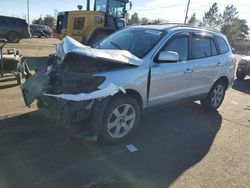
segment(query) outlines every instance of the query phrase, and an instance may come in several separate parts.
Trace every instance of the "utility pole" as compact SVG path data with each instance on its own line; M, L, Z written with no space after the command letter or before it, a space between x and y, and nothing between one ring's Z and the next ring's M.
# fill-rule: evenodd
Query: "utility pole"
M190 0L188 0L188 2L185 16L184 24L186 24L187 19L188 17L187 18L189 10Z
M30 24L29 19L29 0L27 0L27 18L28 24Z

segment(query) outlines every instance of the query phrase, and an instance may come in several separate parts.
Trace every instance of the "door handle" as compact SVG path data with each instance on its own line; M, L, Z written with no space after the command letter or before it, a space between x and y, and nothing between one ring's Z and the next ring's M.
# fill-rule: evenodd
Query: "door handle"
M193 71L193 69L187 68L184 73L192 73Z

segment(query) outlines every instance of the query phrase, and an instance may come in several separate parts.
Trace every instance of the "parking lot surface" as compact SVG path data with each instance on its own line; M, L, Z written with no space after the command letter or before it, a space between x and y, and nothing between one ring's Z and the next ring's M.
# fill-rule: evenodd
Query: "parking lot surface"
M0 187L6 188L25 187L35 188L46 187L77 187L81 188L112 187L224 187L250 187L250 76L243 81L235 80L234 85L227 92L223 104L217 112L209 113L203 111L198 102L182 104L152 111L143 115L142 120L134 135L124 142L116 145L99 145L94 142L88 142L80 137L69 142L66 141L68 130L45 118L33 104L30 109L25 107L19 87L9 74L0 80ZM37 39L22 40L20 44L8 44L7 48L12 47L20 49L20 53L24 55L33 69L46 61L48 54L55 52L56 39ZM81 133L88 122L83 122L75 127L77 133ZM127 144L132 144L138 151L130 152L127 148Z

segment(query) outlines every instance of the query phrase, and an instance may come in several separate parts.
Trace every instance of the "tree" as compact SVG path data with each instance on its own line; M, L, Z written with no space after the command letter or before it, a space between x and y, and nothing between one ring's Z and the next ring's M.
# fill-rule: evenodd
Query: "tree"
M243 39L249 34L248 32L249 28L245 19L239 19L238 14L237 8L232 5L228 5L225 9L221 18L222 22L221 32L225 35L226 35L230 43L232 43L236 40L239 39Z
M39 18L32 21L33 24L37 24L46 25L50 27L51 28L53 28L55 25L56 20L55 17L54 17L50 15L46 15L46 16L42 18L42 17Z
M198 21L196 17L196 13L193 13L191 17L189 18L188 23L188 24L192 26L196 26L196 25Z
M219 11L217 3L215 2L209 9L207 13L206 11L203 17L201 25L207 27L215 29L219 29L218 28L220 24L220 20L221 14L220 16Z
M155 25L162 23L161 22L161 21L158 17L158 19L153 20L149 23Z
M142 19L141 17L140 23L143 25L149 24L149 19L145 17L143 17Z
M39 24L43 25L44 24L43 19L41 16L40 18L36 19L35 19L31 22L34 24Z
M138 13L135 12L135 13L131 15L131 17L128 22L129 25L137 24L141 23L140 22L139 18Z
M56 20L53 16L49 15L46 15L44 18L44 25L46 25L50 27L51 28L53 28L55 25Z

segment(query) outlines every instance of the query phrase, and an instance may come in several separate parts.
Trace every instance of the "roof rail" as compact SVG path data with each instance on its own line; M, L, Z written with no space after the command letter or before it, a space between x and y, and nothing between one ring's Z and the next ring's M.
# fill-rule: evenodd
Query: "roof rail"
M221 32L219 31L218 30L206 27L190 26L192 25L181 23L173 23L170 22L166 23L162 23L158 25L173 25L172 29L173 28L178 27L187 27L191 28L204 29L210 31L217 32Z

